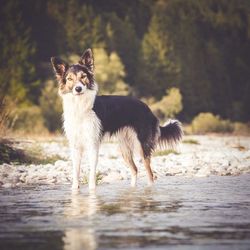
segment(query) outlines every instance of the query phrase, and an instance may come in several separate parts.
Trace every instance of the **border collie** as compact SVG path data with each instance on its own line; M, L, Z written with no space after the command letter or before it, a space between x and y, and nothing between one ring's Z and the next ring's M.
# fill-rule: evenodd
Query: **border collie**
M114 96L110 95L104 96L97 96L98 88L94 78L94 59L91 49L87 49L82 56L77 64L70 65L58 58L54 57L50 58L59 84L59 94L62 98L63 102L63 108L64 130L70 146L73 165L73 182L72 189L79 189L79 175L82 156L83 152L87 154L90 168L89 179L89 189L92 190L96 188L96 167L98 159L98 152L100 143L104 135L113 136L117 136L121 152L126 164L131 169L131 185L135 187L137 178L137 168L133 159L134 152L137 148L142 158L142 160L147 172L149 185L153 183L154 179L150 164L150 158L157 145L164 146L173 146L181 140L183 134L180 122L176 120L171 120L163 127L159 125L159 121L154 115L146 104L137 99L127 96Z

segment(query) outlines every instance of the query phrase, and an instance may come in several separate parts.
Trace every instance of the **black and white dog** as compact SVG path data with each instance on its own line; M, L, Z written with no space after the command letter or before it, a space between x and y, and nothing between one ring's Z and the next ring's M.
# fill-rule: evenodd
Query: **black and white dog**
M150 158L157 145L166 146L173 146L181 140L182 136L182 131L180 123L175 120L170 121L163 127L160 126L158 120L151 111L147 105L135 98L126 96L97 96L98 86L94 79L94 59L91 49L87 49L84 53L77 64L69 65L60 59L53 57L51 60L59 85L59 94L62 98L63 102L63 107L64 129L70 145L73 164L73 189L79 189L79 176L81 160L83 152L87 153L90 167L89 182L89 189L95 189L96 185L96 168L98 156L99 145L104 135L113 136L117 136L122 155L131 172L132 177L131 182L132 187L136 185L137 173L137 168L134 162L133 157L135 151L139 152L141 156L148 175L149 184L153 183L154 179L150 164Z

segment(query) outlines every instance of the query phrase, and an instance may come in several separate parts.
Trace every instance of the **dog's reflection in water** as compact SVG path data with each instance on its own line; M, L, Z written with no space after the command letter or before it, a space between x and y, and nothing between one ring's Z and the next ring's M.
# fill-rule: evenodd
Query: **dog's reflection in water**
M95 229L94 228L92 218L93 220L98 209L98 201L95 193L91 193L85 196L86 195L76 192L72 194L70 206L65 209L65 214L67 218L76 219L76 227L65 230L65 234L63 238L64 244L64 250L94 250L98 247ZM88 221L86 224L86 220Z
M95 236L95 230L93 229L75 228L73 229L69 229L65 231L65 235L63 239L64 243L64 250L93 250L97 249L97 242Z

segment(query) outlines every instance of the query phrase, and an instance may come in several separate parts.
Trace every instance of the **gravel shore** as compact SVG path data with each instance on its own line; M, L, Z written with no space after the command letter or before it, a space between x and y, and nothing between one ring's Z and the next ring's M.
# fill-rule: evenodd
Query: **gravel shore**
M213 175L223 176L230 175L236 176L237 175L250 173L250 137L223 136L215 135L207 136L186 136L177 151L167 154L169 152L156 153L152 160L152 167L157 179L170 178L169 176L201 177L205 177ZM49 141L19 141L18 148L24 148L38 146L43 156L59 156L65 160L58 160L53 164L26 165L4 164L0 165L0 187L5 188L34 184L62 184L71 182L71 163L69 149L65 139L59 137ZM120 180L126 180L130 179L130 173L123 160L120 154L116 143L102 143L99 155L99 160L97 168L99 184L104 183L110 183ZM138 181L146 181L146 172L139 158L135 158L139 171ZM81 168L81 179L84 184L87 180L88 168L87 159L84 159Z

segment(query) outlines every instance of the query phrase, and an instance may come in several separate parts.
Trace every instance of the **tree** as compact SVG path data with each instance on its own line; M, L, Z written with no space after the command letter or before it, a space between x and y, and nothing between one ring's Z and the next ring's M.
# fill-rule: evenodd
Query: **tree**
M135 78L137 67L138 61L139 41L135 32L135 29L128 16L123 20L114 13L108 16L106 29L107 33L107 47L110 52L116 51L119 56L122 60L126 70L129 74L126 77L126 81L133 85L135 84Z
M183 95L183 102L184 108L182 114L182 118L189 119L199 113L204 112L211 111L223 117L237 119L249 119L249 107L249 99L245 96L249 96L250 74L248 69L250 64L250 45L249 40L250 18L249 14L250 8L250 3L246 1L220 1L212 0L206 1L186 0L176 0L174 1L157 1L153 13L148 32L144 37L142 45L142 61L139 67L143 69L138 76L139 82L143 87L144 95L156 95L159 100L164 93L164 89L173 86L179 87Z
M179 89L177 88L171 88L166 91L166 95L158 102L155 103L151 105L152 110L160 117L163 119L169 118L173 118L183 109L182 102L182 96Z
M126 75L125 70L125 68L120 58L116 52L111 52L109 56L106 51L103 49L94 49L95 59L96 70L95 71L95 77L98 84L99 82L100 88L100 93L106 94L110 94L125 95L129 94L130 89L127 83L125 83L124 79Z
M173 54L173 48L167 35L162 32L161 28L161 24L163 16L154 15L149 26L148 33L146 33L142 41L142 45L141 49L139 65L140 71L138 71L137 80L139 88L143 89L143 91L138 90L144 95L152 95L157 98L161 98L165 92L165 89L170 87L174 85L174 83L178 86L178 79L179 67L178 62L174 59Z
M61 120L62 114L62 104L60 98L58 94L58 89L55 83L51 80L50 80L46 82L45 86L42 91L42 93L39 99L39 103L41 108L41 112L43 116L45 125L47 129L51 132L54 132L60 129L62 124Z
M60 36L63 42L58 39L58 45L62 48L61 50L64 54L66 50L68 54L79 52L89 47L105 47L105 27L102 22L101 16L97 15L94 11L91 5L81 4L79 0L60 1L56 1L50 0L48 3L48 9L50 16L54 18L60 24L62 28Z
M27 98L32 92L34 85L31 84L34 76L35 68L31 62L31 58L35 51L35 47L34 43L30 39L30 29L24 26L21 13L19 10L19 6L18 1L11 0L7 1L3 1L2 6L0 12L0 31L1 29L0 38L0 81L1 91L12 97L18 103L28 103Z

